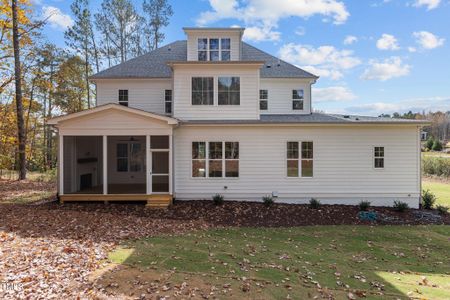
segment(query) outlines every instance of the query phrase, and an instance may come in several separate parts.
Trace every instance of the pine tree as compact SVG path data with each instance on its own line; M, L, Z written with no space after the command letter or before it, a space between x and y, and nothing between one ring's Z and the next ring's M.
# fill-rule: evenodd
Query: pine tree
M162 33L162 28L168 26L169 22L169 18L173 15L173 11L171 5L165 0L144 0L143 5L143 10L145 14L146 24L146 28L145 33L148 46L149 50L152 50L158 48L161 42L164 40L165 36L163 32Z

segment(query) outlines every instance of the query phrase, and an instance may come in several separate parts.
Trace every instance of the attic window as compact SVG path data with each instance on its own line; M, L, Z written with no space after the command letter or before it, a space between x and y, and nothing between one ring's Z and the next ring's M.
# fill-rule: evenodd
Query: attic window
M118 95L118 100L119 104L124 106L128 106L128 90L119 90Z
M231 38L199 38L197 43L198 47L198 61L230 61L231 57Z

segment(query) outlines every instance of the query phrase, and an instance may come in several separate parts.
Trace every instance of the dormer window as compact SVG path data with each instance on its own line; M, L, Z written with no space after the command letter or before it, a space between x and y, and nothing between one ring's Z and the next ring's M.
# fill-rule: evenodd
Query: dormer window
M292 90L292 109L295 110L303 110L304 98L304 90L302 89Z
M231 57L231 42L230 38L198 38L198 61L230 61Z

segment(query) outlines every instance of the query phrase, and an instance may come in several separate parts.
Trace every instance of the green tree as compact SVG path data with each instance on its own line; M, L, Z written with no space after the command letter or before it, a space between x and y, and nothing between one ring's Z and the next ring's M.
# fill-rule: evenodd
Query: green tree
M435 140L434 141L433 145L431 149L434 151L442 151L443 147L442 143L437 139Z
M161 29L169 25L169 18L173 15L173 11L171 5L165 0L144 0L143 5L143 10L145 14L145 34L149 50L156 49L165 38L164 34Z
M434 138L431 136L429 136L426 142L426 148L430 150L432 149L434 142Z
M77 112L85 109L87 105L87 94L85 86L85 65L83 60L78 56L68 56L61 64L55 76L55 81L56 87L54 95L55 103L62 112L69 113Z
M74 26L67 29L65 36L66 44L74 50L79 55L84 58L85 70L85 75L84 77L86 80L85 84L87 92L87 99L88 109L91 105L90 96L90 84L89 80L91 65L95 65L98 73L99 69L99 63L97 47L95 40L89 5L89 0L74 0L71 6L71 10L75 18Z

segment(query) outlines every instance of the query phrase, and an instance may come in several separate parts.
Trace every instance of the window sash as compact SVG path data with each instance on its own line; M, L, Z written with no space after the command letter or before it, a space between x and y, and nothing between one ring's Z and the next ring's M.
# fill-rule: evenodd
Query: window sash
M235 178L239 177L239 142L223 142L214 141L210 142L192 142L192 177L197 178Z
M295 141L288 141L287 144L286 156L287 164L287 169L286 173L287 177L300 177L304 178L313 177L314 171L314 158L313 152L314 147L312 141L303 141L299 142Z
M260 108L260 110L268 110L268 90L259 90Z
M385 148L381 146L378 146L374 147L374 168L377 169L383 169L385 166Z
M192 105L213 105L214 101L214 77L192 77Z
M198 60L201 61L231 61L231 38L198 38L197 42Z
M240 77L218 77L218 105L240 105Z
M167 114L171 114L172 112L172 90L165 90L165 96L164 94L165 100L165 113Z
M118 103L121 105L128 106L128 101L129 99L128 94L128 90L119 90L118 93Z

